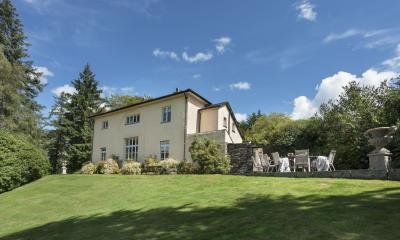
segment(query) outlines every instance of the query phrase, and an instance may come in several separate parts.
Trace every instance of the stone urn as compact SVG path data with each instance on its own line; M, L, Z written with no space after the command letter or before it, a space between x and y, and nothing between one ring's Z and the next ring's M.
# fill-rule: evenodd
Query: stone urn
M388 149L384 148L393 138L393 133L398 129L394 126L390 127L381 127L370 129L365 132L365 136L368 138L368 142L376 148L368 155L369 159L369 169L374 170L388 170L390 163L390 158L391 154Z

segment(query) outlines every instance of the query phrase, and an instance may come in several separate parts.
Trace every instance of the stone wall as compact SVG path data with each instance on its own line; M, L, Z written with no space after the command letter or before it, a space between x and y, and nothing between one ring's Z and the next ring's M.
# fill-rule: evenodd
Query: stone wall
M246 143L242 143L240 144L228 144L227 147L227 152L230 157L231 163L231 173L238 174L248 174L253 172L253 168L252 155L252 147L250 144Z
M378 170L360 169L358 170L341 170L330 172L287 172L283 173L279 172L268 172L270 173L262 172L248 174L256 176L279 177L303 178L305 177L312 178L310 177L323 178L338 178L361 179L369 179L392 180L400 180L400 169L393 169L388 171L384 170Z

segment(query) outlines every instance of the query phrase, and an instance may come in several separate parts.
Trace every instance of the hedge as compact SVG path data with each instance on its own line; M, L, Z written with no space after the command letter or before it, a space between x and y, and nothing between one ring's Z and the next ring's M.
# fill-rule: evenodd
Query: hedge
M21 136L10 133L0 129L0 193L2 192L9 191L22 185L40 178L48 173L50 169L50 164L47 156L43 150L36 146L28 142Z

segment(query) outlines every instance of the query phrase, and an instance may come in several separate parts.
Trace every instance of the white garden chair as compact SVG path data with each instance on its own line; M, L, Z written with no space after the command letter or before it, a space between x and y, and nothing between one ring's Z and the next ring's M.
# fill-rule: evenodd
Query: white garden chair
M295 159L294 170L295 172L298 167L303 169L303 171L307 171L306 170L310 172L310 167L311 169L309 155L309 150L307 149L303 149L305 150L295 150Z
M335 168L333 162L334 164L334 159L336 154L336 150L331 150L331 151L328 157L329 167L328 171L335 171Z
M280 161L280 157L278 152L275 152L271 154L272 156L272 160L269 160L269 163L267 171L268 173L271 168L273 172L274 168L276 172L277 171L279 170Z

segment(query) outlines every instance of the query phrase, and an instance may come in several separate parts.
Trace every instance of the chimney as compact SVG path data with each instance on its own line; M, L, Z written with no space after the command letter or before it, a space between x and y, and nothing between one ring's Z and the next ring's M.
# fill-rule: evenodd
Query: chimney
M176 87L175 92L179 92L179 88L177 88Z

